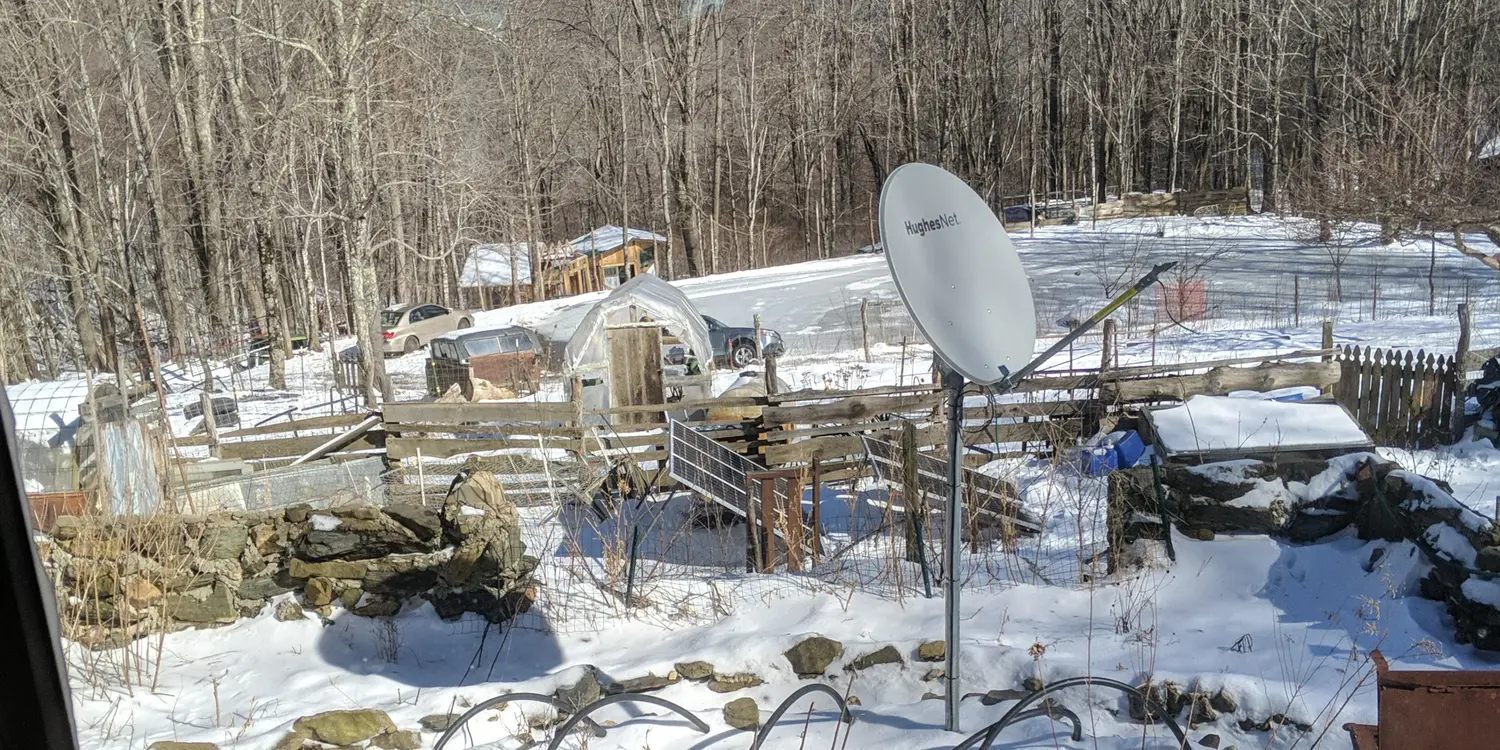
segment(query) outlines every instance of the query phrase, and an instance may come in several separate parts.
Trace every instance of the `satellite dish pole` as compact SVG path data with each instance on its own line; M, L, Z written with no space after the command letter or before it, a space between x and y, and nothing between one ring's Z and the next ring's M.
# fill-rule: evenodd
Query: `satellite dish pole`
M964 389L966 382L989 385L1008 380L1010 374L1032 358L1035 345L1035 318L1029 282L1004 229L989 205L962 180L936 166L908 163L894 170L882 188L879 221L882 241L895 284L911 316L941 364L945 389L948 393L948 470L944 553L946 730L960 731L960 604L962 573L962 436Z

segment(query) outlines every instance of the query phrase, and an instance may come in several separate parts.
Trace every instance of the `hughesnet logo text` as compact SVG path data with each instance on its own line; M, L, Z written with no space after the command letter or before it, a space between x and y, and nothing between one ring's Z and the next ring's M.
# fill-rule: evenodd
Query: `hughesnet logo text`
M952 213L931 218L922 218L916 221L907 221L903 224L909 236L924 236L928 233L945 228L959 225L960 221L956 213Z

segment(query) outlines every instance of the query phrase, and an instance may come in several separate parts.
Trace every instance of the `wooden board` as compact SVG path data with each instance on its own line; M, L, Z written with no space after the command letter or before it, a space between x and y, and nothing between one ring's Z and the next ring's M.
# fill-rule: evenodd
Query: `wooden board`
M492 402L447 404L423 402L399 402L387 404L382 408L386 423L451 423L474 422L518 422L539 421L571 422L575 415L575 406L568 402Z
M577 439L551 439L532 437L507 437L466 439L458 438L418 438L393 436L386 440L387 455L393 459L414 458L420 450L422 456L435 459L448 458L467 453L523 448L535 449L544 446L549 448L576 449Z
M665 395L663 382L661 328L654 326L610 327L607 332L611 406L630 406L659 405L664 403ZM649 421L649 415L638 413L618 414L615 422L627 424Z
M228 459L262 459L286 457L297 458L330 441L330 435L323 434L292 438L285 438L223 443L219 447L220 457ZM385 448L387 442L384 432L376 430L368 433L343 449L343 452Z
M218 437L222 440L244 437L352 427L365 420L371 413L357 412L349 414L315 417L292 421L278 422L259 426L219 433ZM181 438L178 444L182 444Z
M1235 390L1250 390L1265 391L1294 386L1329 387L1339 382L1342 370L1338 363L1330 361L1298 364L1267 364L1251 368L1218 367L1201 374L1171 376L1106 383L1103 388L1105 400L1123 403L1156 400L1184 400L1193 395L1224 395Z

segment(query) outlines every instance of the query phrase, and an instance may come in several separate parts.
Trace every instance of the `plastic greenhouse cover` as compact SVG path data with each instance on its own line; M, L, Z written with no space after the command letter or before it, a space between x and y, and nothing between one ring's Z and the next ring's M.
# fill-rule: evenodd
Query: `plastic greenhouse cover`
M606 366L608 357L607 326L640 322L646 315L679 337L706 370L711 369L713 357L711 342L706 324L696 307L678 288L651 274L641 274L623 284L589 310L568 342L565 351L565 363L570 370L601 369Z

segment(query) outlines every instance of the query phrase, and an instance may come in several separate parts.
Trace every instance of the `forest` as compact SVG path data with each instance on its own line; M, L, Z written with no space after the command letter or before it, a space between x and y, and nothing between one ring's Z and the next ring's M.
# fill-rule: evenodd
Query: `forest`
M0 373L8 382L73 372L146 373L152 360L210 360L234 351L253 335L269 336L272 386L277 387L294 336L340 333L375 351L379 307L400 300L465 305L457 280L466 252L479 242L558 243L607 223L649 229L670 238L658 272L676 278L843 255L876 240L875 205L886 172L909 160L940 164L967 180L997 207L1056 198L1098 201L1126 192L1246 188L1257 210L1336 221L1377 221L1385 234L1437 233L1462 249L1461 231L1500 232L1500 3L1484 0L293 0L0 0L0 294L18 303L0 308ZM368 400L388 386L380 356L361 358Z

